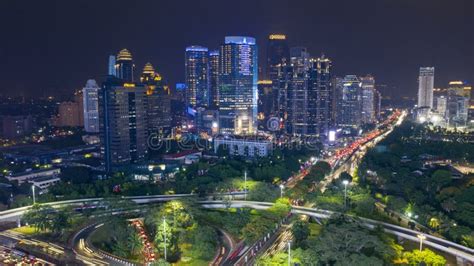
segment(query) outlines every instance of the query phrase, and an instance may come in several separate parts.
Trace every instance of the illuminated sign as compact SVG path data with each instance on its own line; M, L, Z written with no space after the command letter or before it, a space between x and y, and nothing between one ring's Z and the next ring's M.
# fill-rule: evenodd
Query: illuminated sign
M286 38L286 36L282 34L273 34L269 36L269 39L272 40L285 40Z
M329 131L329 140L330 142L334 142L336 139L336 132L334 130L330 130L332 131Z
M272 80L260 80L259 79L258 84L267 85L271 85L272 84Z
M131 88L135 87L135 84L133 83L125 83L124 82L123 87L127 88Z

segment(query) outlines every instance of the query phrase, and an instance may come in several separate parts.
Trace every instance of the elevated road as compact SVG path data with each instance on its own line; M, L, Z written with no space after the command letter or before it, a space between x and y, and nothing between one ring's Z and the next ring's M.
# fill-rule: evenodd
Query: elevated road
M474 249L469 248L464 246L438 237L395 225L365 218L359 217L367 227L372 228L379 226L383 228L385 232L403 238L417 242L419 240L417 235L423 235L427 238L423 242L424 245L447 253L467 261L474 263ZM196 197L196 195L190 194L182 194L178 195L137 196L131 197L124 197L141 204L152 204L182 198ZM302 214L321 219L326 219L337 212L315 208L292 206L292 213L297 214ZM266 209L272 206L273 203L264 202L242 201L239 200L231 202L231 207L239 208ZM6 211L0 212L0 221L8 221L20 219L23 214L30 207L23 207L21 208L13 209ZM54 207L63 206L77 206L84 202L101 202L102 198L75 200L51 203L48 204ZM219 200L204 200L198 202L205 208L226 208L226 203ZM237 196L244 193L236 194Z

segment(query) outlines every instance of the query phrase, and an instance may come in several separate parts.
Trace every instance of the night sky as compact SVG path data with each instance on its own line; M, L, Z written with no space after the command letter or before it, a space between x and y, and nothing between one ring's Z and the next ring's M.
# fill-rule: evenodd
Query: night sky
M267 35L274 32L287 34L291 46L306 46L314 57L323 52L333 60L335 75L372 73L378 81L399 87L393 94L416 96L418 67L423 66L436 66L435 87L446 86L448 81L457 79L474 82L474 0L318 0L296 1L221 0L167 1L162 0L144 1L103 0L85 1L64 0L58 1L40 0L0 0L0 94L19 94L40 96L54 93L65 94L82 87L88 78L96 78L106 74L108 56L126 47L132 52L137 68L140 72L146 62L150 61L171 85L184 79L184 50L187 45L198 44L214 49L222 43L225 35L246 35L256 37L259 45L260 63L264 59Z

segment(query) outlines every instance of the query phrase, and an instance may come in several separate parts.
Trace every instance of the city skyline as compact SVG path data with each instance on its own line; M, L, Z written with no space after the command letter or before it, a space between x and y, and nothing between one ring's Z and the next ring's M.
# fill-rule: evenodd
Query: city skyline
M451 79L472 82L474 73L472 39L469 30L474 22L468 11L472 4L468 1L457 1L447 4L429 1L413 3L402 2L395 4L367 1L356 3L303 3L298 6L289 6L282 1L273 2L261 1L252 4L253 8L246 10L244 2L235 3L235 12L227 14L211 3L197 7L180 7L172 3L157 4L144 2L139 6L130 7L136 12L123 12L127 7L116 3L115 12L103 13L110 3L33 3L28 6L17 3L2 4L2 24L15 24L4 31L5 36L12 36L0 45L0 54L6 58L0 68L1 72L10 74L2 80L1 93L31 96L42 96L49 94L67 94L82 87L86 79L99 78L107 73L106 61L109 56L126 47L132 54L139 70L147 62L151 62L173 87L176 82L184 82L183 51L187 46L199 44L214 50L221 44L223 36L238 35L255 37L259 48L259 61L260 73L265 73L266 45L268 35L275 33L286 34L290 47L305 46L314 57L324 53L334 61L334 75L355 74L359 75L372 74L380 83L398 87L404 96L415 97L417 93L417 71L420 66L436 66L435 87L445 87ZM324 9L329 11L318 18L297 15L312 9ZM115 25L111 22L115 13L124 13L124 19ZM23 79L25 62L36 71L29 71L30 79ZM140 20L129 17L131 13L144 15ZM150 27L136 27L143 24L149 25L157 34L150 34ZM146 16L155 10L156 16ZM403 23L396 19L404 16ZM244 13L249 19L242 19ZM451 32L452 27L458 30Z

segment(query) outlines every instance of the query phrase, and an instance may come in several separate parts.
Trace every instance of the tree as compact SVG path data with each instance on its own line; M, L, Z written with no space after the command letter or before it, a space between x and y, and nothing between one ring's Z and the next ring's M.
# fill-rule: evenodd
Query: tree
M295 241L295 245L296 247L300 247L304 246L304 243L310 234L310 231L309 226L307 221L299 220L293 224L292 229L292 233L294 237Z
M431 178L430 182L434 188L435 186L436 192L439 192L441 189L442 188L451 183L452 177L451 172L447 170L436 170L431 176Z
M370 215L374 212L375 208L375 201L371 196L370 194L359 194L354 196L350 199L355 203L355 212L359 215L365 216Z
M258 182L253 189L250 190L248 194L248 199L252 201L261 201L272 202L276 200L279 196L279 192L277 188L276 187L269 184L268 183Z
M449 213L455 210L456 210L456 200L452 198L449 198L440 203L443 210Z
M22 218L25 222L34 226L37 232L43 232L48 231L55 235L62 235L62 233L70 227L70 215L68 211L64 208L60 209L55 209L47 205L35 204L32 208L25 213Z
M319 161L312 167L320 171L325 175L328 175L331 171L331 167L329 163L325 161Z
M68 211L64 209L60 209L55 212L52 212L50 218L50 223L47 224L50 226L49 230L54 234L59 235L57 234L62 235L66 229L68 229L71 225L70 219L70 215Z
M429 226L434 229L435 229L439 228L440 224L440 223L439 219L435 217L431 217L429 221Z
M381 260L388 254L395 257L395 251L378 237L374 232L369 230L358 221L352 218L345 216L336 216L329 220L327 225L323 229L321 233L317 239L308 243L309 248L305 252L305 258L317 258L321 263L326 264L349 265L354 264L355 255L365 256L355 258L357 259L363 259L371 264ZM376 257L370 259L365 257Z
M178 249L178 239L177 234L172 233L173 229L168 221L162 219L161 222L156 224L156 233L154 241L155 246L158 248L162 256L164 255L164 251L165 247L166 247L168 254L176 253ZM165 245L165 241L166 239L166 243Z
M280 216L280 219L285 217L289 213L291 209L291 205L288 198L278 198L274 205L267 209L267 211L276 214L279 218Z
M191 247L189 251L183 256L188 256L193 258L207 261L212 259L215 254L215 252L217 245L217 241L218 237L216 231L212 227L204 225L199 225L195 224L197 225L190 231L189 242L191 242Z
M288 261L288 253L284 251L280 251L270 257L260 257L257 262L257 265L268 266L287 265ZM300 249L295 249L297 250L292 250L291 259L291 265L316 265L316 261L315 260L311 261L311 264L302 262L301 259L303 251Z
M136 231L132 228L129 233L129 235L127 239L127 243L128 249L132 255L136 256L140 254L143 249L143 242L142 240Z
M341 181L346 180L350 182L351 182L353 178L352 177L349 173L345 172L342 172L339 177L339 178Z
M446 259L443 257L439 255L428 249L425 249L421 251L419 250L414 250L411 252L404 252L403 257L403 258L407 260L409 265L419 265L423 263L426 265L446 265Z
M51 228L49 216L50 214L51 213L55 211L52 207L45 205L36 204L34 205L33 205L31 209L30 209L23 215L22 220L28 224L33 225L35 228L36 232L45 231L49 228Z
M253 243L259 240L274 227L274 223L270 221L267 219L259 217L254 217L242 230L242 236L243 236L246 243L249 244Z
M150 265L153 266L170 266L171 264L163 259L164 258L161 258L156 261L151 263Z
M228 156L229 152L229 146L226 144L222 144L220 145L219 145L216 153L218 157L223 157Z

